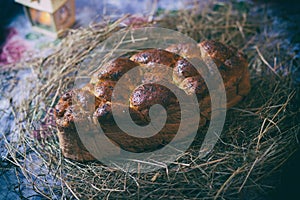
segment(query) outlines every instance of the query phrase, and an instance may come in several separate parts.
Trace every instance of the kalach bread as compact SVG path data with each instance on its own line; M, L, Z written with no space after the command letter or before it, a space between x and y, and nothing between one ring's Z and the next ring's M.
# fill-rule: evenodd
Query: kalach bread
M172 82L183 92L187 95L196 95L198 100L201 116L199 126L203 126L210 117L211 110L210 105L211 101L208 89L203 78L187 59L196 59L200 60L212 59L216 65L223 79L227 97L227 107L230 107L238 103L250 91L250 83L248 65L244 55L235 48L215 41L202 41L198 46L189 44L173 45L169 47L165 50L161 49L147 49L134 54L130 58L122 57L116 59L102 67L92 75L90 83L85 86L81 89L75 89L65 93L61 97L55 107L55 114L60 145L63 155L68 158L79 161L87 161L95 159L84 146L81 141L74 124L86 117L85 110L90 111L95 122L100 124L106 135L114 144L128 151L137 152L151 151L162 147L173 139L178 129L180 122L180 106L178 100L171 90L166 87L159 84L155 83L158 79L163 79L164 75L161 66L165 66L169 67L173 70L172 77ZM158 134L148 138L137 138L125 133L117 126L112 113L112 97L114 88L122 76L126 76L126 72L138 66L146 70L149 68L156 70L162 76L154 76L150 73L144 73L145 77L125 77L128 78L141 78L142 84L136 87L129 84L122 87L132 87L133 91L129 98L124 96L125 100L129 101L129 112L132 119L138 125L146 125L150 123L149 112L150 107L156 104L162 105L166 110L168 116L166 124ZM117 108L121 113L128 109L128 105L117 104ZM200 58L198 53L199 49L202 49Z

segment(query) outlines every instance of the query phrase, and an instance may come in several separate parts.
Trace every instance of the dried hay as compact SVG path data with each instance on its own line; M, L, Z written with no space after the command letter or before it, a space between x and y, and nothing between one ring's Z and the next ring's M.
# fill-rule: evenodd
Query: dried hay
M55 103L59 95L72 86L77 67L86 63L84 62L98 44L120 28L120 20L105 26L95 25L85 29L71 30L67 36L63 39L55 52L50 56L26 63L31 69L35 77L31 80L37 85L33 89L30 98L24 101L20 107L12 106L17 124L15 132L19 140L13 141L6 140L6 148L10 151L7 159L19 168L30 184L37 192L46 198L88 199L97 198L162 199L183 199L192 198L215 199L236 199L245 197L250 198L250 192L262 194L275 187L271 175L275 174L298 147L297 134L299 130L299 122L297 125L297 112L290 107L295 92L290 88L291 78L290 69L283 72L278 70L279 66L290 65L293 56L288 54L290 47L280 34L276 35L272 26L263 9L254 11L251 6L244 2L236 3L209 3L199 14L197 10L166 13L156 24L161 27L171 28L184 33L198 41L205 39L215 39L235 46L243 50L247 55L250 63L252 90L243 102L228 111L225 126L220 138L213 151L203 158L198 158L199 144L196 140L193 146L172 164L154 172L130 174L120 168L108 168L96 162L86 163L79 163L62 158L56 136L56 128L51 122L51 113L47 112Z

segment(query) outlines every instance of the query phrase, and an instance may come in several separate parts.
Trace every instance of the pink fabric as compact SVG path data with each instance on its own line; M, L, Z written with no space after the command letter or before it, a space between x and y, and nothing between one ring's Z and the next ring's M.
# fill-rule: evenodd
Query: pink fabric
M29 46L26 41L19 36L17 31L13 28L11 28L7 30L9 31L9 32L5 42L3 46L1 47L0 52L0 65L3 65L15 63L19 61L20 61L24 54L29 48Z

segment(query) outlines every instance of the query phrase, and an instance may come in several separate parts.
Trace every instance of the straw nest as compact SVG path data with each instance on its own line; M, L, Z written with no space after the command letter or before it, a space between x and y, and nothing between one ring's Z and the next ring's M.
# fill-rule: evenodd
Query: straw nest
M263 8L255 9L244 2L239 3L209 3L199 12L196 8L189 11L167 12L160 13L161 18L146 25L163 27L177 30L191 37L197 41L205 39L214 39L235 46L244 51L250 64L252 89L249 95L239 104L228 111L224 129L218 142L212 151L202 159L198 157L200 142L196 139L193 145L169 166L164 166L159 170L147 173L128 173L120 167L107 167L98 162L80 163L65 159L61 155L56 135L57 130L51 117L51 109L61 94L73 85L77 67L86 64L88 58L93 53L93 49L112 34L122 28L120 24L128 17L106 24L93 24L88 28L71 30L58 46L53 53L45 58L36 59L21 65L31 68L33 74L32 83L37 86L32 89L30 97L17 106L12 105L16 121L15 133L17 140L7 140L6 147L9 152L7 159L18 167L27 180L30 187L46 198L88 199L97 198L162 199L183 199L192 198L215 199L225 199L254 198L253 194L265 194L274 188L275 182L271 175L275 174L297 148L297 133L299 129L296 119L297 112L291 106L296 93L290 88L291 78L289 67L293 59L293 55L289 54L290 47L285 38L276 31ZM280 66L285 66L286 70L281 70Z

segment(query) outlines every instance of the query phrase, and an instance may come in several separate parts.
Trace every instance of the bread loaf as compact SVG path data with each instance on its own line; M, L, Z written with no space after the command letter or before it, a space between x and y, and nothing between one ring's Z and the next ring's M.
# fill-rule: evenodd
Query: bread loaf
M72 90L63 94L56 105L55 110L56 121L59 131L58 136L63 155L68 158L79 161L86 161L95 159L87 150L82 143L79 137L74 124L79 121L84 117L84 110L92 111L92 117L94 121L100 124L106 135L113 143L128 151L139 152L151 151L162 147L173 139L178 129L180 122L180 108L178 100L171 90L164 86L156 83L158 79L164 79L165 75L161 66L167 66L173 70L172 77L172 83L187 95L191 95L195 94L197 97L201 114L200 126L204 125L206 121L210 119L210 99L209 92L204 80L198 72L187 59L193 59L204 60L207 58L212 59L217 66L220 73L223 79L227 97L227 107L230 107L238 103L250 91L250 82L249 77L248 64L243 54L233 47L214 41L202 41L198 46L189 44L175 45L171 46L166 49L149 49L138 52L129 57L120 57L107 64L94 73L89 84L81 89ZM132 87L133 92L129 96L124 96L125 101L129 101L129 112L132 119L135 123L142 126L150 123L149 112L150 107L156 104L160 104L165 108L168 115L166 124L158 134L148 138L138 138L130 136L130 133L124 133L115 123L112 112L112 99L113 91L115 86L122 76L126 76L126 72L140 65L142 70L153 69L158 71L155 76L151 73L141 73L145 76L139 77L127 77L128 79L132 78L141 79L142 84L136 87L129 84L123 87ZM117 109L121 112L128 110L128 105L119 104ZM202 50L200 58L198 53L200 45ZM75 95L77 101L72 100Z

